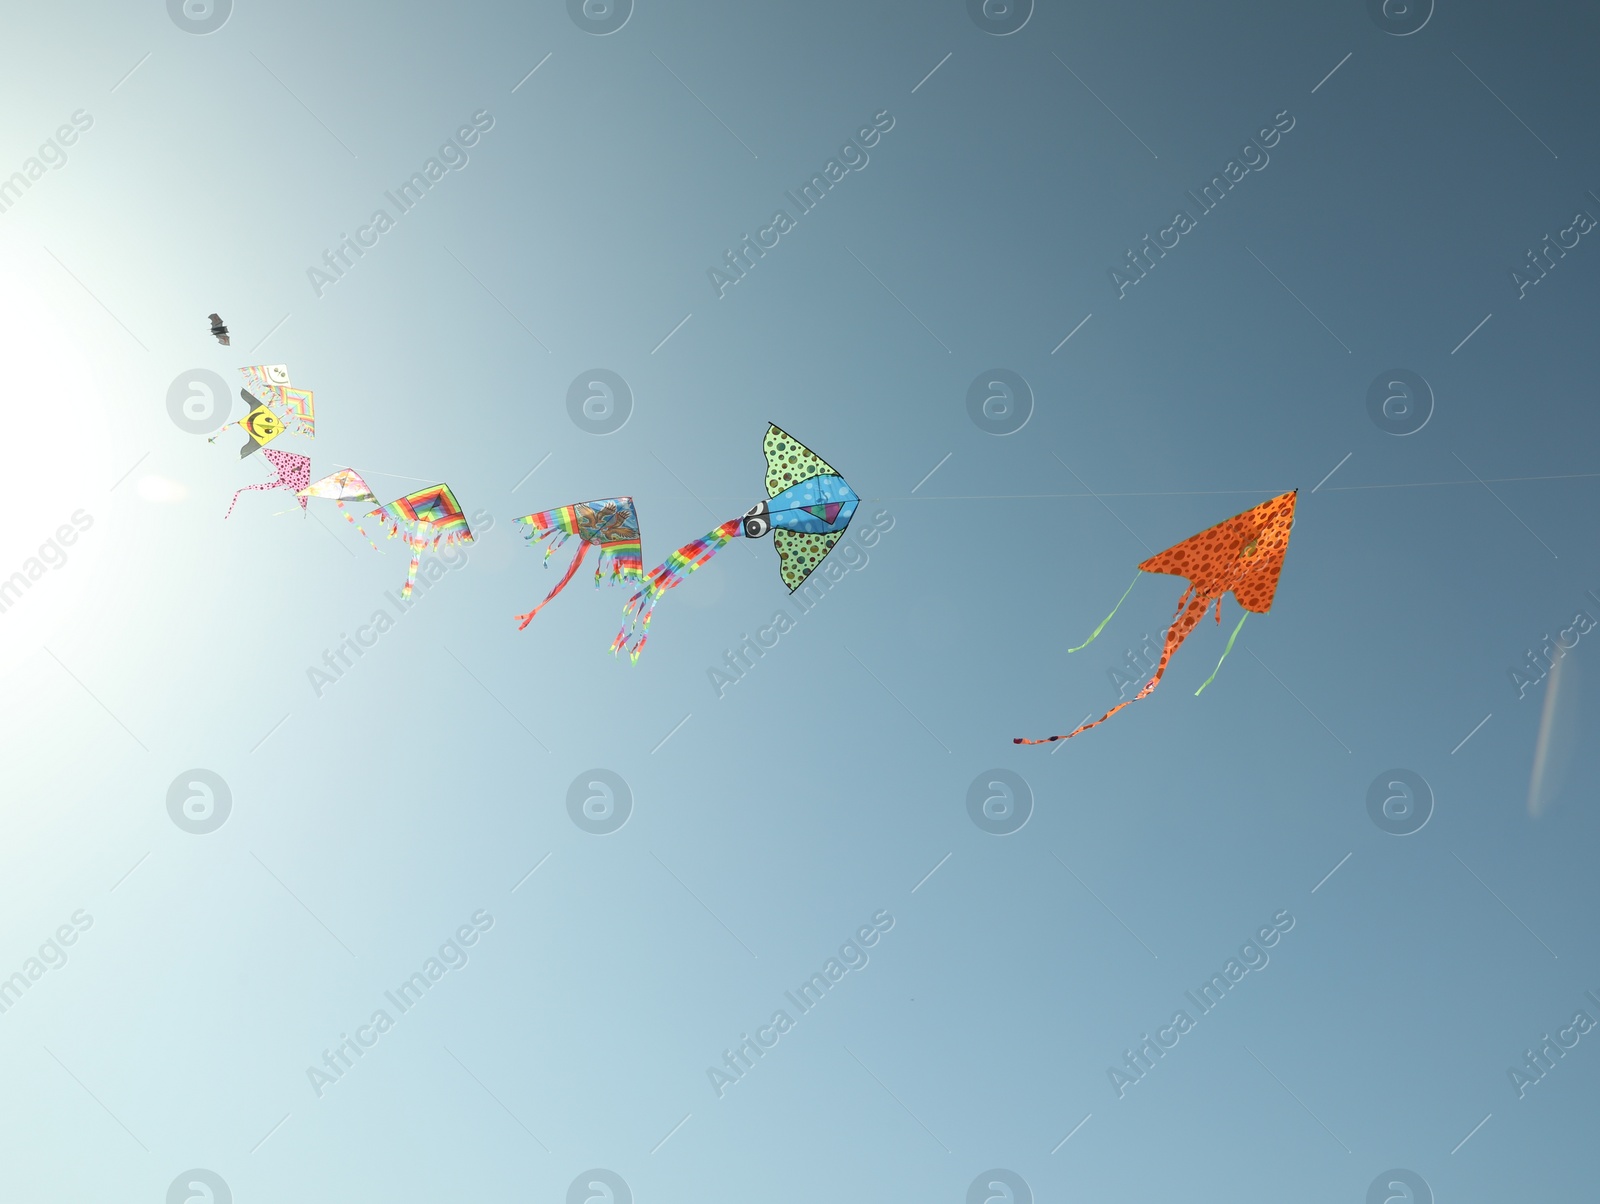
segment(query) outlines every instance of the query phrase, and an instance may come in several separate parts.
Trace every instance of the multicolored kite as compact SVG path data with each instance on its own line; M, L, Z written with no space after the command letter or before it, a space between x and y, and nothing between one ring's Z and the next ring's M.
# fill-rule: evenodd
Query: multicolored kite
M680 547L650 573L644 586L624 605L627 620L611 646L613 653L626 648L635 663L647 639L653 609L662 595L707 561L735 537L759 538L772 531L782 580L791 593L798 589L838 541L853 517L860 498L831 466L778 426L769 424L764 442L768 499L751 507L742 517L721 524L704 536Z
M334 500L348 522L377 550L377 546L345 507L345 501L364 502L377 502L377 497L358 473L350 469L342 469L299 490L297 496L304 508L304 499L314 497Z
M249 436L240 451L240 459L249 456L285 432L314 437L314 395L311 391L291 388L286 365L256 365L238 369L247 384L239 393L251 410L238 424ZM228 428L224 427L208 441L213 442Z
M420 553L424 548L474 542L470 526L452 491L447 484L441 483L412 493L369 512L368 517L378 517L388 530L389 539L399 534L412 549L407 579L402 591L402 598L410 597L419 565Z
M525 614L514 616L520 620L519 630L526 628L536 614L570 582L592 545L600 549L595 572L595 583L598 588L609 567L611 583L644 580L639 520L631 497L618 497L585 502L524 516L516 520L529 528L524 533L531 544L548 539L544 560L547 568L550 556L572 536L580 539L580 547L566 572L541 603Z
M224 519L230 516L240 494L245 491L283 489L294 491L303 512L306 506L304 490L310 479L310 458L303 455L267 448L265 455L274 468L276 475L274 479L268 482L248 485L236 490Z
M314 394L310 391L291 387L286 365L257 365L242 367L238 370L245 381L246 400L258 401L278 413L291 433L314 437Z
M1068 733L1040 740L1015 738L1016 744L1039 744L1070 738L1099 724L1128 705L1149 695L1161 680L1172 654L1195 628L1213 602L1219 626L1222 596L1231 591L1245 612L1226 644L1218 669L1232 647L1248 613L1268 613L1272 603L1292 529L1298 491L1291 491L1258 505L1145 560L1138 570L1183 576L1189 583L1178 603L1155 674L1134 698L1116 705L1103 716ZM1074 653L1095 640L1117 610L1116 606L1083 644L1068 651ZM1216 676L1216 668L1196 693L1202 692Z

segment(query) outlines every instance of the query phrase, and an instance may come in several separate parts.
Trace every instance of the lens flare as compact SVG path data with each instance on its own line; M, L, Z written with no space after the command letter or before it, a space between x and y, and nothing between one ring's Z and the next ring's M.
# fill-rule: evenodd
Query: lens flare
M1560 793L1578 743L1578 679L1572 654L1568 652L1554 659L1546 684L1546 690L1533 760L1527 803L1529 815L1537 820Z

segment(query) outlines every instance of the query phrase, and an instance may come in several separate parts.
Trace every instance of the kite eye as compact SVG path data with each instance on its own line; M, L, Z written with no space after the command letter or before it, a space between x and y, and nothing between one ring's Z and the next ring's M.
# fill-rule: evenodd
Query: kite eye
M1254 555L1258 549L1259 543L1259 537L1253 539L1241 549L1239 554L1241 558L1247 558Z
M748 538L758 538L763 536L771 530L771 524L768 513L768 503L764 501L751 507L743 517L743 535Z

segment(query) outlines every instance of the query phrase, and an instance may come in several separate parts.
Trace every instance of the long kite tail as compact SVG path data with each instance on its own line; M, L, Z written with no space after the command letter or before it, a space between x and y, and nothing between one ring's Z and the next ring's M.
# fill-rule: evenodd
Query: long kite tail
M1094 641L1115 614L1136 583L1143 570L1140 570L1110 613L1100 623L1083 643L1076 647L1067 650L1069 654L1080 650Z
M247 491L272 489L278 487L283 483L280 479L269 482L257 483L244 486L237 490L224 517L229 518L240 494Z
M1082 725L1073 731L1064 735L1056 735L1040 739L1014 738L1014 743L1024 745L1035 745L1069 739L1103 722L1122 709L1131 704L1134 700L1127 700L1112 708L1098 719L1086 724Z
M343 499L335 499L338 507L348 523L354 527L362 537L366 538L375 551L379 550L375 542L367 534L364 529L347 510Z
M1162 653L1154 675L1134 698L1120 703L1092 722L1084 724L1069 733L1040 739L1013 738L1015 744L1042 744L1071 738L1100 724L1125 707L1148 696L1159 683L1173 654L1204 617L1209 600L1196 594L1191 600L1192 585L1179 600L1180 618L1177 614L1168 629Z
M580 543L579 549L566 572L541 603L525 614L514 616L520 621L518 630L524 630L538 612L563 590L573 577L591 545L585 541Z
M634 594L624 606L625 622L612 643L611 650L614 654L626 647L631 660L636 663L648 636L648 630L655 605L666 591L677 586L691 573L711 559L717 552L742 533L742 519L732 519L720 525L705 535L684 545L675 551L660 565L650 571L646 585ZM630 648L628 641L637 636Z
M420 553L423 546L422 541L414 541L412 545L412 554L410 560L407 579L402 589L402 599L410 598L419 567Z

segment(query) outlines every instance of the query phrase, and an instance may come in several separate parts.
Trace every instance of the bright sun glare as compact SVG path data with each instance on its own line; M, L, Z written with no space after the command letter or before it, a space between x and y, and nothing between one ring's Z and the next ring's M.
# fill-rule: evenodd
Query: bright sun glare
M8 518L0 527L0 671L7 671L21 658L31 655L77 608L90 583L97 544L107 541L110 522L105 466L101 461L103 410L95 395L88 370L64 317L26 283L14 262L0 266L0 481L11 504Z

